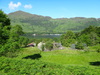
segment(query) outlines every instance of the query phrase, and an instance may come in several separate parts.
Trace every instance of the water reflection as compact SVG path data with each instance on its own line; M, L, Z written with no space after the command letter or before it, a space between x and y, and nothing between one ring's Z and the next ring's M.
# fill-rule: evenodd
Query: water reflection
M25 36L29 38L58 38L62 35L60 34L36 34L29 33L22 35Z

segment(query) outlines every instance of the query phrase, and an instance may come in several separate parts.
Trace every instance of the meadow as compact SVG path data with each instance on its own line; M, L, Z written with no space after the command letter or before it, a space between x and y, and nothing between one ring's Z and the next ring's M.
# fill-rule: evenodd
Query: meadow
M25 48L22 48L20 52L18 53L16 57L12 58L4 57L0 57L0 62L1 60L0 64L1 68L0 66L0 75L19 75L17 74L24 75L100 75L100 53L94 52L87 52L80 50L73 50L69 48L66 48L62 50L57 50L44 52L39 50L37 47L29 47Z
M85 65L89 66L91 62L93 62L100 61L100 53L94 52L88 52L77 50L71 50L70 48L66 48L62 50L57 50L44 52L39 50L36 46L35 48L33 47L28 47L30 48L25 48L25 50L22 50L22 51L18 57L16 58L22 58L29 55L39 54L42 56L38 59L45 62L49 62L57 64L66 65L70 65L68 64L75 65Z

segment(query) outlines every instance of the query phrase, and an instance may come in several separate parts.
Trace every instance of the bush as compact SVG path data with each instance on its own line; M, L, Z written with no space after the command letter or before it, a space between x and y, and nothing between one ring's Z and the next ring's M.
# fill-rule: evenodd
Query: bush
M14 43L10 44L10 49L9 50L10 52L14 52L18 49L20 48L18 43L16 42L12 42Z
M96 52L100 53L100 44L94 46L90 46L90 48L92 51L96 51Z
M52 42L48 42L45 44L45 48L49 50L52 50L53 49L53 45Z
M18 41L19 46L22 47L26 47L29 42L29 39L23 36L20 36L19 40Z
M83 43L77 43L75 47L77 49L84 49Z
M42 48L42 51L44 51L45 47L43 44L41 48Z
M98 46L96 50L99 54L100 52L100 46Z
M9 57L10 55L10 58L13 54L13 56L17 54L15 54L16 52L16 50L17 52L19 48L20 48L17 42L11 42L13 43L8 43L3 46L2 47L0 50L0 55L8 56Z
M5 51L1 45L0 50L0 56L4 55L5 53Z
M9 52L10 45L9 44L5 44L5 45L1 47L0 51L0 55L6 55L7 52Z

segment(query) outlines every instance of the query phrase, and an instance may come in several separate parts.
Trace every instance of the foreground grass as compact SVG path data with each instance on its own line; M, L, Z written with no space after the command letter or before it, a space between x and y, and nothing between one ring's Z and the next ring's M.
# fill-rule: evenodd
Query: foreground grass
M23 48L19 54L18 52L18 56L14 58L0 57L0 75L100 75L100 54L96 52L87 52L87 53L83 51L71 50L70 50L67 48L63 50L58 50L46 52L42 52L36 47L30 47L26 48ZM97 64L92 64L98 61L99 62L98 66ZM33 59L34 55L36 55L35 58L34 57ZM27 57L29 58L26 58Z
M63 51L59 51L45 52L44 54L44 52L41 54L42 56L41 60L55 63L57 64L58 63L63 65L67 65L68 63L68 65L70 64L77 65L75 64L80 65L90 65L91 62L95 62L100 61L100 54L95 52L93 53L94 52L88 53L80 52L76 51L72 51L66 50L68 51L65 50L61 50Z
M39 60L35 60L33 61L29 59L30 60L15 59L10 58L0 57L0 62L1 60L0 65L0 75L100 75L100 67L96 67L84 66L77 66L77 65L75 66L69 65L65 67L65 66L53 64L54 63L47 63Z
M40 53L41 57L41 58L38 59L45 62L49 62L57 64L66 65L89 65L93 62L95 62L100 61L100 53L94 52L87 52L75 50L70 50L66 48L67 49L62 50L58 50L46 52L40 52L40 49L39 51L37 47L28 47L30 48L26 48L22 50L22 51L17 58L21 58L20 59L29 55L32 55Z

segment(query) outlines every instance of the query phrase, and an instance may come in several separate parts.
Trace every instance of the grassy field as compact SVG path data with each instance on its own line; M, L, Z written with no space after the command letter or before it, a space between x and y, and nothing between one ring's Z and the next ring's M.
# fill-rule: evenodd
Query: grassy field
M100 53L94 52L87 52L76 50L71 50L67 48L63 50L57 50L45 52L41 52L40 49L39 51L37 47L27 47L29 48L24 48L20 54L19 52L19 56L16 58L22 58L30 55L30 56L35 54L39 54L42 56L38 59L45 62L49 62L57 64L66 65L81 65L94 66L90 64L93 62L94 62L94 63L98 61L100 61Z
M57 50L45 52L40 51L37 47L29 47L25 48L22 48L20 52L17 55L19 56L12 58L4 57L0 57L0 75L100 75L100 53L94 52L87 52L75 50L70 50L72 49L67 48L63 50Z

